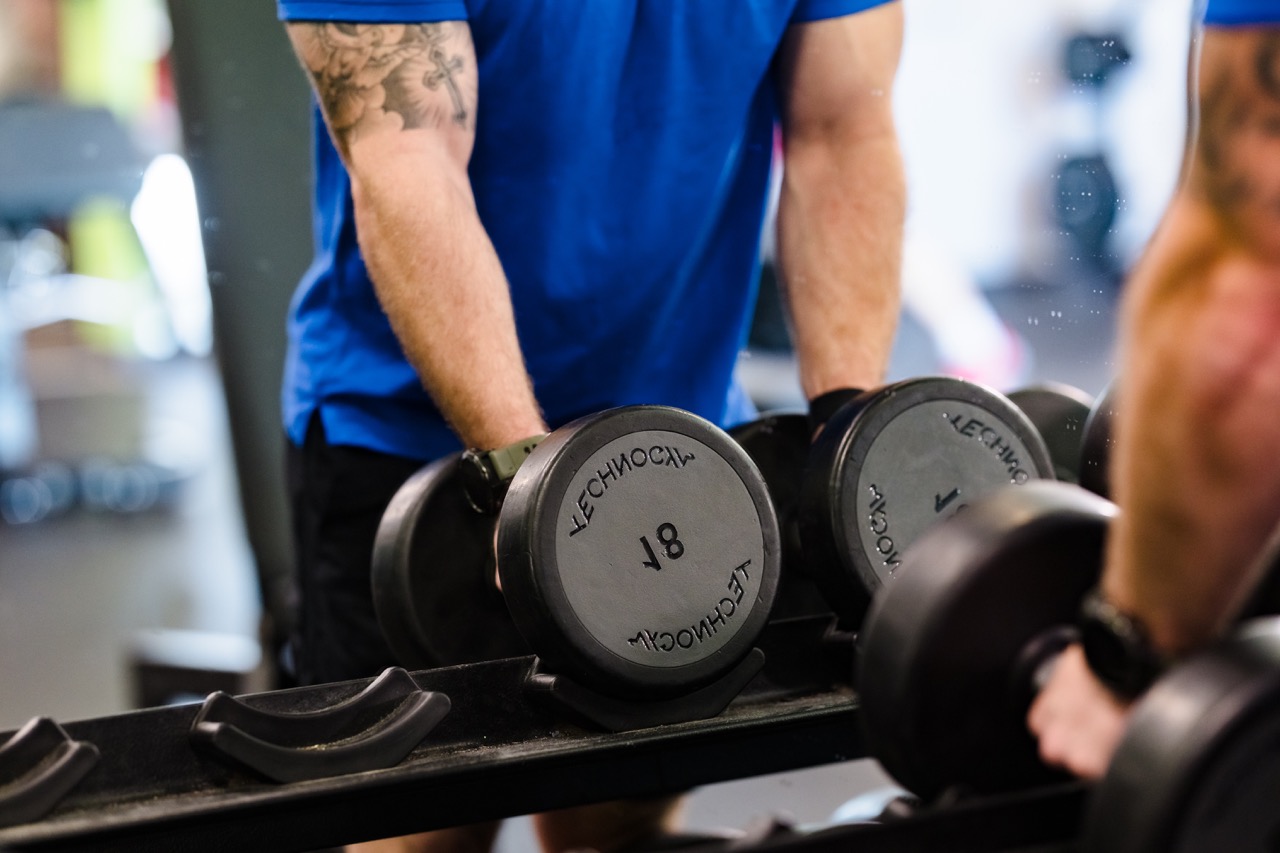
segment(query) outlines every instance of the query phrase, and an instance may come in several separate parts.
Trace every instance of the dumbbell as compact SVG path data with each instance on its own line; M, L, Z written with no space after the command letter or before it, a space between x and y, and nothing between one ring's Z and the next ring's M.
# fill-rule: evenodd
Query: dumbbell
M1096 399L1080 389L1061 383L1046 383L1011 392L1008 397L1025 412L1044 438L1054 462L1057 479L1082 485L1089 490L1104 497L1110 497L1108 480L1117 387L1113 381Z
M464 455L457 454L428 465L408 480L391 501L378 528L373 558L373 597L378 620L394 653L407 666L430 667L534 653L545 668L601 695L636 701L687 695L724 677L749 654L768 617L781 569L777 520L760 473L746 453L723 431L693 414L665 407L635 405L590 415L553 431L527 455L511 480L495 517L469 507L462 483ZM492 582L495 523L501 593Z
M78 491L82 506L92 511L127 515L144 513L157 508L172 506L179 498L183 486L188 477L186 472L164 465L144 460L123 461L106 458L92 458L80 465Z
M1059 777L1043 766L1024 720L1034 695L1033 681L1038 667L1071 642L1081 600L1098 581L1105 535L1117 511L1113 504L1080 488L1056 482L1038 482L1013 490L999 490L972 504L968 512L930 530L911 548L893 582L881 590L865 621L860 638L858 688L862 703L862 722L873 754L900 784L927 801L951 787L983 793L1026 787Z
M1077 484L1080 478L1081 454L1086 424L1095 402L1093 397L1083 390L1064 383L1046 382L1009 392L1008 398L1027 415L1045 441L1053 462L1056 479Z
M974 503L968 512L932 529L913 546L894 581L883 589L869 612L860 640L859 690L862 722L871 752L898 782L928 802L949 790L984 794L1021 788L1064 778L1041 763L1024 719L1041 681L1058 653L1078 636L1074 627L1082 599L1099 580L1105 536L1118 511L1113 504L1078 487L1040 481L1019 490L1002 490ZM1210 806L1225 794L1256 805L1280 791L1280 624L1257 621L1235 638L1170 670L1140 699L1105 780L1095 791L1090 833L1105 836L1117 810L1133 810L1125 842L1095 849L1135 851L1174 849L1153 840L1178 821L1196 825L1196 832L1212 833ZM1240 778L1242 789L1232 794L1226 777ZM1275 827L1274 809L1252 823L1265 820ZM1214 845L1176 849L1243 849ZM1239 808L1225 805L1235 820ZM1250 757L1266 763L1249 766Z
M30 524L64 514L74 505L77 497L77 488L75 474L67 465L52 461L44 461L23 472L13 472L7 475L0 474L0 519L12 525Z
M1118 400L1117 382L1113 381L1096 400L1085 423L1080 454L1080 485L1103 497L1109 498L1111 494L1109 466L1114 438L1114 423L1116 407Z
M1274 853L1280 840L1280 813L1275 809L1280 789L1280 619L1272 618L1246 622L1227 639L1185 661L1156 682L1136 706L1106 774L1092 794L1085 818L1082 849L1091 853L1165 853L1171 851L1231 851L1240 853Z
M978 496L1006 484L1022 484L1054 475L1046 445L1028 418L1004 396L981 385L950 377L923 377L897 382L853 396L831 416L811 446L808 420L801 414L772 414L729 431L758 463L773 497L783 532L786 571L811 576L846 627L857 627L874 593L894 575L908 546L934 523L963 511Z

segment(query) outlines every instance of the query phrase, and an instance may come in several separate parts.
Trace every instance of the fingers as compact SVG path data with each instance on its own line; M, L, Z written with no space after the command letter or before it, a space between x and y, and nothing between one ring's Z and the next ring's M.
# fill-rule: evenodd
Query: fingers
M1073 645L1063 652L1049 679L1028 712L1027 726L1038 739L1040 756L1049 765L1063 768L1080 778L1096 779L1104 775L1128 720L1129 708L1100 684L1090 671L1079 646Z

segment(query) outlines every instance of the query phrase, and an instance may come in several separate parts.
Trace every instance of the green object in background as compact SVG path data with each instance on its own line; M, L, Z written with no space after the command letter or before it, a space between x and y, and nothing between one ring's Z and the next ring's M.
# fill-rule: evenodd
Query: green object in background
M167 49L167 14L159 0L60 0L59 17L61 78L65 97L75 103L108 107L130 128L139 128L158 99L158 61ZM102 286L116 288L111 296L120 309L120 320L107 324L84 325L81 331L87 342L122 354L136 354L135 317L154 306L157 288L129 216L128 207L115 199L92 200L73 213L67 224L73 272L106 280Z
M72 248L72 268L74 272L101 280L96 286L110 289L111 304L119 313L119 319L109 323L81 324L80 332L86 343L124 355L136 353L134 318L154 303L156 290L145 256L129 218L128 210L116 199L98 199L82 204L68 220L68 240Z
M107 106L128 123L134 123L155 102L157 95L157 62L167 48L167 27L164 9L158 0L61 0L59 22L61 46L61 71L64 93L73 102Z

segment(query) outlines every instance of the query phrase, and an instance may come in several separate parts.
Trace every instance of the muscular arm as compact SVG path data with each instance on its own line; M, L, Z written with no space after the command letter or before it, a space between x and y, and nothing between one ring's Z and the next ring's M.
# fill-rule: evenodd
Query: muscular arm
M1201 119L1191 135L1182 180L1157 233L1128 284L1122 319L1121 405L1117 417L1112 473L1114 497L1124 510L1109 543L1102 583L1105 596L1148 626L1157 647L1171 656L1185 653L1210 640L1227 626L1254 584L1255 557L1280 518L1280 471L1275 452L1280 436L1280 37L1275 31L1209 29L1203 40L1198 90L1192 106ZM1103 774L1122 732L1128 709L1096 682L1077 646L1066 651L1027 717L1045 759L1089 778Z
M1280 516L1280 254L1280 30L1209 28L1204 36L1199 77L1199 126L1188 152L1184 178L1164 220L1128 287L1122 321L1122 408L1118 416L1113 474L1115 496L1125 514L1110 544L1103 586L1108 599L1143 619L1158 646L1174 654L1196 647L1223 629L1255 581L1248 570Z
M905 179L893 120L891 92L902 40L902 4L894 2L856 15L792 26L779 54L778 81L783 103L784 175L778 213L778 263L797 352L803 389L808 399L839 387L871 387L883 382L899 313L901 248L905 201Z
M287 28L298 57L310 75L332 137L350 174L359 244L380 301L408 357L428 391L465 445L489 448L505 445L545 429L519 349L507 281L477 213L466 170L474 142L478 75L469 28L461 22L397 25L293 22Z

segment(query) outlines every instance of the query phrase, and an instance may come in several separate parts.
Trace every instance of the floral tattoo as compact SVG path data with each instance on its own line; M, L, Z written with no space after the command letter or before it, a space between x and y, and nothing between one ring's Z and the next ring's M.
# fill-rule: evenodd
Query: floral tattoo
M447 121L465 129L473 122L477 81L465 58L471 54L466 26L444 23L406 25L392 24L311 23L298 27L300 53L311 75L338 145L346 153L357 135L391 124L401 130L443 126Z
M1252 39L1248 50L1242 50L1213 78L1208 80L1201 99L1202 105L1199 160L1203 170L1202 188L1211 202L1228 220L1238 222L1269 222L1268 227L1280 226L1280 172L1274 166L1280 153L1280 36L1268 33Z

